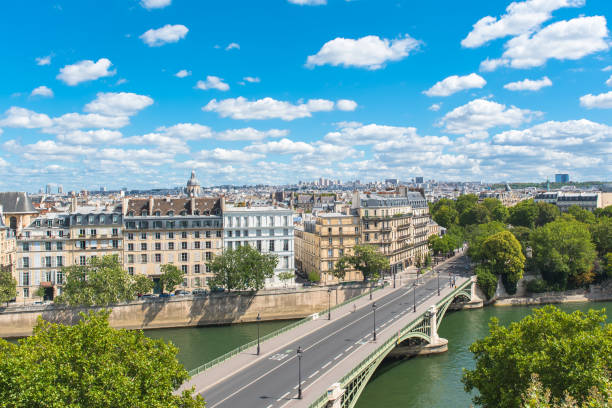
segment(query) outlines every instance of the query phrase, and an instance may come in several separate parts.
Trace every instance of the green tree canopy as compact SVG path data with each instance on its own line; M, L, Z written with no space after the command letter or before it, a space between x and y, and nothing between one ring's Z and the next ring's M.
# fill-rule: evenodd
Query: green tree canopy
M55 324L39 319L32 336L22 339L15 345L0 339L0 405L4 407L24 408L37 407L104 408L146 408L150 407L203 408L205 404L200 396L192 397L193 391L187 391L179 395L172 394L189 377L186 371L176 358L178 349L170 343L148 338L139 330L129 331L110 328L108 321L109 311L82 314L81 320L74 327Z
M273 254L263 254L258 251L249 245L244 245L234 249L228 249L221 255L214 257L212 262L209 267L214 274L210 284L215 287L222 287L228 290L258 290L264 287L266 278L272 278L279 258Z
M490 214L492 220L501 222L505 222L509 215L509 211L508 210L499 199L495 198L485 198L483 201L483 205L487 208Z
M447 244L447 242L437 235L431 235L428 239L428 247L435 255L445 253L449 251Z
M612 252L612 218L606 217L599 217L595 223L591 224L589 228L591 233L592 239L595 246L599 255L603 257L606 253Z
M544 202L536 202L537 212L537 216L535 220L535 226L539 227L544 225L555 220L560 216L560 212L557 206L553 204Z
M576 205L569 206L568 213L571 215L577 220L584 223L589 224L594 223L596 218L593 213Z
M594 215L598 218L603 217L607 217L611 218L612 216L612 205L611 205L604 208L597 208L593 211Z
M11 273L10 268L6 268L0 267L0 303L7 303L13 299L17 296L17 292L16 288L17 284Z
M449 228L453 225L458 224L458 212L452 206L446 205L442 205L432 213L432 218L441 226L445 228Z
M179 270L177 266L170 264L165 264L161 266L162 276L161 274L160 279L162 293L165 291L171 292L179 285L183 282L184 275L181 270Z
M489 326L489 335L471 345L470 350L474 355L476 365L474 370L464 370L462 381L467 392L477 389L480 394L472 398L475 404L488 408L516 408L521 407L523 397L530 386L532 374L537 374L543 386L550 391L553 398L563 398L566 393L580 402L588 398L593 386L600 392L606 392L609 369L612 365L612 324L603 325L606 318L603 311L590 310L587 314L578 311L568 314L551 305L539 309L534 309L533 313L518 322L511 323L509 327L500 326L498 320L493 318Z
M478 196L474 194L466 194L458 197L455 202L455 208L459 214L461 214L466 211L470 209L471 207L475 206L478 201Z
M131 300L135 297L132 288L132 278L123 268L116 255L107 255L102 257L92 257L86 265L74 265L62 268L66 278L61 295L54 299L54 303L65 304L73 306L105 306Z
M490 212L486 206L482 204L477 204L460 213L459 220L460 225L464 226L476 224L483 224L491 221L491 216Z
M486 238L498 232L505 231L505 224L495 221L493 221L488 223L472 226L468 229L467 238L469 245L468 254L474 261L481 261L482 259L480 252L481 250L482 244Z
M480 253L483 265L487 266L489 270L498 276L501 276L505 287L508 293L512 294L516 293L516 286L518 282L522 277L525 263L525 257L522 251L521 245L512 233L508 231L502 231L490 236L483 241Z
M517 204L509 209L509 214L508 221L511 225L516 226L522 226L530 228L533 228L536 220L538 216L538 208L533 200L525 200L527 201L522 201Z
M569 287L576 287L591 282L593 278L592 269L596 254L587 225L567 217L562 217L554 221L534 230L530 236L533 252L532 264L541 273L543 278L553 287L563 290Z
M349 266L361 272L364 280L379 279L381 271L388 269L390 266L388 258L383 254L378 251L376 247L369 245L356 245L354 249L354 254L349 256L343 256L337 263L334 272L334 276L343 279Z
M601 382L606 384L601 391L594 387L590 391L588 397L584 399L582 403L578 403L575 398L567 394L562 398L553 398L551 394L550 390L544 388L541 383L537 374L533 374L530 385L523 398L522 408L609 408L612 403L612 382L607 378L601 379Z
M150 278L145 275L141 274L133 275L133 284L132 289L135 295L141 295L146 294L152 291L154 287L154 282Z

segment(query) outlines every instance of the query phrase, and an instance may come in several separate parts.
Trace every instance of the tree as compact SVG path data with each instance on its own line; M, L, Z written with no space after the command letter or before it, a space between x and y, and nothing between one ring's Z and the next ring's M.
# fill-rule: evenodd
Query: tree
M552 408L556 407L561 408L608 408L612 402L612 382L608 379L604 377L601 381L606 384L602 393L594 386L590 391L588 397L580 404L571 396L566 393L562 399L556 398L552 398L550 390L544 388L541 383L537 374L533 374L531 378L531 383L522 400L521 408Z
M427 253L424 260L424 266L427 267L431 265L432 263L432 258L430 253Z
M86 265L74 265L62 268L66 279L61 295L54 299L54 303L65 304L72 306L105 306L131 300L135 297L132 288L132 278L123 268L116 255L107 255L102 257L92 257Z
M432 218L441 226L445 228L449 228L453 225L458 224L458 213L453 207L446 205L442 205L432 214Z
M608 370L612 363L612 324L604 324L606 318L603 311L590 310L587 314L577 311L568 315L552 305L538 309L518 322L511 323L509 327L500 326L498 320L493 318L489 325L489 335L471 345L470 350L474 355L476 365L474 370L464 370L462 381L467 393L477 389L480 394L473 398L474 403L485 407L516 408L520 407L524 396L530 385L532 374L537 374L544 387L550 390L552 398L562 398L566 392L580 403L588 397L593 386L600 392L606 392L608 374Z
M498 277L492 273L490 269L486 266L482 265L476 265L475 272L477 276L477 283L487 297L487 299L493 298L497 289Z
M550 286L559 290L565 290L568 286L575 287L588 282L585 278L590 275L596 255L595 247L591 241L591 237L587 225L567 217L562 217L531 232L530 240L533 251L532 265L539 271Z
M517 204L509 209L509 214L508 221L511 225L516 226L525 226L523 227L533 228L537 217L538 217L538 208L533 200L525 200L527 201L522 201Z
M154 282L150 278L142 274L138 274L133 277L132 289L134 293L138 296L148 293L152 291L154 287Z
M482 244L486 238L494 234L505 230L505 224L495 221L484 224L471 226L467 233L467 239L469 243L468 255L475 261L479 261L482 259L480 253Z
M183 274L181 270L179 270L177 266L170 264L165 264L161 266L162 276L161 274L160 279L162 293L166 292L164 291L172 292L175 288L177 286L183 282Z
M589 224L593 224L596 218L593 213L580 207L576 205L569 206L568 213L571 215L577 220L584 223Z
M459 214L461 214L468 210L472 207L475 206L478 201L478 196L474 194L466 194L458 197L455 202L455 208Z
M356 245L354 249L354 254L349 256L343 256L337 263L334 273L335 276L343 279L349 266L361 272L364 280L365 281L379 278L381 271L389 269L390 266L388 258L378 251L376 247L369 245Z
M512 233L508 231L502 231L486 238L483 242L480 253L483 264L494 274L501 277L508 294L512 294L516 293L518 280L522 278L525 261L525 257L522 251L521 245Z
M274 271L278 262L278 257L273 254L263 254L258 251L249 245L244 245L234 249L228 249L221 255L215 257L210 265L210 269L215 275L211 281L212 286L223 287L229 291L234 290L258 290L264 287L265 279L274 277Z
M17 283L13 277L9 268L0 267L0 303L7 303L13 299L17 296L17 289L16 291Z
M505 222L509 215L508 209L502 203L499 199L493 198L486 198L483 200L483 204L488 210L492 220L501 222Z
M294 278L294 273L292 272L282 272L280 273L279 273L278 277L281 281L285 283L285 286L287 286L287 282Z
M597 218L597 221L589 226L593 242L599 255L602 256L609 252L612 252L612 218L605 217Z
M605 217L612 217L612 205L611 205L604 208L597 208L593 211L594 215L598 218Z
M537 212L537 216L535 220L535 226L539 227L544 225L555 220L560 216L560 212L557 206L553 204L544 202L536 202Z
M193 396L193 389L178 395L173 394L189 376L184 368L176 359L178 349L170 343L146 337L141 330L119 330L111 328L108 322L109 310L95 313L81 314L81 320L73 326L49 323L39 317L32 336L19 340L19 344L12 344L0 339L0 399L2 406L18 408L40 407L105 408L141 408L150 407L203 408L205 404L201 396Z
M465 211L461 213L459 219L460 225L465 226L475 224L483 224L491 221L491 215L487 207L482 204L476 204Z

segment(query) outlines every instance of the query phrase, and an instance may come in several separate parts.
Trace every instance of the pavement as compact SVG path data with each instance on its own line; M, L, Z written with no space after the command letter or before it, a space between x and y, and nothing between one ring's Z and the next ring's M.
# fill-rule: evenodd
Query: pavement
M437 292L438 278L432 273L420 277L420 285L413 287L414 278L402 277L402 285L396 280L396 289L390 285L374 292L372 301L367 295L333 311L331 320L327 320L327 313L321 313L319 319L308 322L261 344L261 354L257 356L255 347L248 349L232 358L196 376L180 388L193 388L206 399L208 408L255 408L306 407L326 391L329 386L351 370L387 339L419 315L438 300ZM456 256L435 267L440 274L441 297L453 290L449 286L449 272L457 276L457 285L468 278L459 276L467 270L467 259L462 256ZM297 399L298 376L301 381L303 399ZM373 325L376 324L377 342L372 341ZM373 301L377 304L375 324L372 309ZM300 361L296 352L299 346L303 352ZM415 302L417 306L417 314L412 311Z

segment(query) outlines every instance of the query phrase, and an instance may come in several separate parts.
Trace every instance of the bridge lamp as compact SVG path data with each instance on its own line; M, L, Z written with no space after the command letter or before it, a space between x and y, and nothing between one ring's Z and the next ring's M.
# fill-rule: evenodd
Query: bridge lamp
M416 282L414 282L413 285L413 312L416 313Z
M297 352L298 362L298 399L302 399L301 379L301 360L303 352L301 349L301 346L298 346Z
M375 302L372 304L373 314L373 340L375 343L376 339L376 323L375 314L377 306Z
M256 318L257 324L257 337L258 335L257 342L257 355L261 354L260 353L260 323L261 317L259 312Z
M328 320L331 320L331 295L332 289L330 288L328 288Z
M438 296L440 296L440 273L441 272L437 271L437 283L438 289L437 287Z

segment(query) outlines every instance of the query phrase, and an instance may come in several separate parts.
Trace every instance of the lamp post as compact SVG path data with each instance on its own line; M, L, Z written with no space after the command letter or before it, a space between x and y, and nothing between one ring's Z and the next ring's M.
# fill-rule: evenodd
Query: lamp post
M437 283L438 289L437 287L438 296L440 296L440 273L441 272L437 271Z
M416 281L413 285L413 312L416 313Z
M376 326L375 313L377 306L375 302L372 304L373 314L373 341L376 342Z
M330 288L328 288L328 320L331 320L331 293L332 289Z
M372 300L372 284L370 281L369 295L369 299Z
M396 264L393 268L393 288L396 288Z
M301 346L298 346L297 352L298 360L298 399L302 399L301 379L301 360L303 352L302 353Z
M258 335L257 344L257 355L261 354L260 353L260 325L259 323L261 319L260 313L259 312L256 318L257 324L257 337Z

